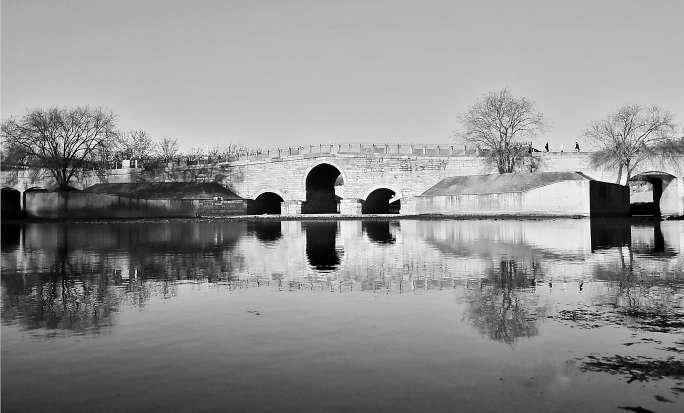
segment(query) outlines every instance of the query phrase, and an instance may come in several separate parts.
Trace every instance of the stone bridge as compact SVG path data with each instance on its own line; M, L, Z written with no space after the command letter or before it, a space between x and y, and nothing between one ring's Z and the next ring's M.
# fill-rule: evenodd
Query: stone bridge
M112 170L108 182L177 181L217 181L244 198L254 200L254 213L336 213L350 214L398 212L402 198L418 195L445 177L493 173L492 167L481 157L450 145L418 145L345 144L341 145L321 145L273 150L228 161L213 162L208 160L170 164L162 170L151 171L135 168ZM631 180L649 183L652 194L652 201L664 215L684 215L684 156L673 165L666 165L659 162L645 162L635 171ZM590 153L560 152L540 153L538 172L578 171L598 181L615 182L618 171L591 168L589 160ZM20 171L18 175L2 171L3 188L24 191L50 187L50 179L31 177L28 171ZM74 182L76 187L83 188L101 181L93 174Z

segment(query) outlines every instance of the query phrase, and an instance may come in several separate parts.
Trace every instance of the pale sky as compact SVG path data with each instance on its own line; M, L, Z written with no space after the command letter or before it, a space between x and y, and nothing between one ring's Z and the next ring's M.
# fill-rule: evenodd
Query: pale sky
M547 139L554 145L572 146L586 124L625 103L657 104L675 113L678 124L684 123L684 1L576 0L566 1L399 1L278 1L248 0L244 1L2 0L1 118L23 115L30 107L88 105L108 107L117 114L122 129L144 129L156 137L176 137L184 148L234 143L258 146L359 142L447 143L458 125L457 116L484 93L506 87L535 101L552 126Z

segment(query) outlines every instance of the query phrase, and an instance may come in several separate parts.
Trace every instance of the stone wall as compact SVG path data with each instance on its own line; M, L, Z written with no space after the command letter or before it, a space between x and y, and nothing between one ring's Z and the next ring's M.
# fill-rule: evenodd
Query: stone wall
M496 216L510 215L531 216L621 216L629 214L629 188L618 185L588 180L576 180L572 181L562 181L523 192L451 195L443 196L418 196L404 199L401 213L412 215Z
M660 200L660 211L663 216L684 216L684 178L678 178L667 181L663 181L663 191Z
M145 178L154 180L185 179L197 179L207 181L218 181L244 198L254 199L263 192L274 192L286 200L305 200L305 177L315 166L324 163L335 166L341 172L345 184L336 191L344 198L365 199L372 190L379 188L393 189L399 197L418 195L445 177L482 174L497 172L484 158L471 155L449 156L431 156L366 153L360 154L337 153L333 154L318 154L236 161L210 166L193 166L193 173L187 170L169 171ZM538 172L580 171L595 180L607 182L615 182L617 170L592 168L590 164L590 153L544 153L539 155L540 163ZM684 171L684 157L680 166L664 166L657 162L643 163L634 174L649 171L665 170L675 176L680 176Z
M408 157L369 155L365 156L339 155L326 156L291 158L277 160L237 163L223 165L215 172L214 177L219 176L223 184L244 198L254 199L263 192L273 192L279 195L285 200L302 200L306 199L305 186L306 175L317 165L326 163L336 167L341 173L344 183L341 187L336 188L337 195L348 199L365 199L369 193L378 188L389 188L397 194L395 198L419 194L446 176L474 174L488 172L492 169L482 162L481 158L464 156L451 158L431 157Z
M396 192L392 201L418 195L445 177L481 174L495 172L485 159L471 154L457 153L448 145L438 149L399 147L395 152L392 145L366 146L354 151L346 151L343 144L334 152L323 145L321 151L298 151L285 153L277 152L246 159L239 159L228 162L193 165L172 165L162 170L142 171L134 169L113 171L108 178L110 182L170 181L193 182L219 182L243 198L252 199L265 192L275 193L284 200L283 213L298 213L302 207L294 201L304 201L306 197L306 176L316 165L326 163L336 167L342 175L343 184L335 187L336 195L349 201L339 205L347 211L356 211L358 203L362 202L375 189L386 188ZM539 153L539 172L566 171L579 171L598 181L615 182L617 170L592 168L590 164L590 153ZM674 180L664 187L661 209L664 214L680 215L684 213L684 193L682 181L684 174L684 157L675 165L663 165L658 162L643 162L632 175L650 171L661 171L671 175ZM32 179L25 170L13 178L7 171L2 171L3 185L23 191L31 187L49 188L49 178ZM100 182L92 174L77 182L76 188L80 188Z
M590 211L592 216L628 216L630 213L630 191L628 186L596 181L590 181Z
M73 218L79 219L90 218L97 219L120 218L190 217L205 216L236 215L244 214L247 207L247 201L241 200L220 201L200 200L152 199L131 198L114 195L79 192L26 192L25 211L27 217L52 219Z

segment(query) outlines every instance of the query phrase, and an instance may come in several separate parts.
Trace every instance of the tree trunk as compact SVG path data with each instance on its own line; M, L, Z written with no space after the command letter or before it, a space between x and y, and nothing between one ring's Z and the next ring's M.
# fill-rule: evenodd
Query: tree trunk
M626 168L627 168L626 175L626 180L625 185L629 185L629 181L631 177L632 167L631 169L629 163L627 163Z
M619 166L617 177L616 184L620 184L621 182L622 172L623 166L621 163Z

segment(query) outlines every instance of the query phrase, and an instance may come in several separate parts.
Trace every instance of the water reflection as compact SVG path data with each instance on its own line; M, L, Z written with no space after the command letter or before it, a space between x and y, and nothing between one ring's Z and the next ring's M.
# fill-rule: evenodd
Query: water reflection
M306 241L306 254L309 264L317 270L322 271L328 271L336 269L341 262L340 257L344 252L336 247L336 240L338 229L338 222L313 222L303 222L302 227L305 233Z
M481 333L485 334L492 340L513 344L519 337L531 337L538 334L538 325L546 315L546 305L540 304L539 296L534 294L537 280L544 278L537 262L521 263L509 259L499 261L488 268L485 276L476 287L468 288L466 294L468 305L466 317Z
M398 226L398 222L384 221L362 221L362 229L369 239L370 240L378 244L392 244L396 242L396 237L389 228Z
M641 222L592 220L509 221L401 221L277 222L187 221L108 223L55 223L2 226L2 322L19 322L28 329L98 330L113 325L116 314L129 306L144 308L152 298L174 298L179 285L186 282L232 288L271 285L321 291L347 292L356 290L404 294L447 289L465 283L468 308L464 316L479 332L496 341L512 344L519 338L536 335L547 304L540 301L535 285L556 280L581 282L594 280L614 282L613 295L601 298L623 307L681 299L671 280L681 281L681 222Z
M679 385L684 326L683 222L643 222L588 220L417 221L396 220L388 222L336 221L251 222L191 220L106 223L35 223L3 228L0 283L2 332L2 401L8 411L25 411L160 410L276 410L302 411L314 404L330 411L377 410L378 399L347 397L372 389L392 411L434 410L434 399L447 409L457 406L465 411L548 410L606 411L617 406L616 395L632 398L619 406L642 405L653 409L657 394L679 403L670 387ZM624 387L630 376L649 381L650 387ZM660 404L655 411L676 411L676 403ZM144 398L129 389L145 389ZM197 396L188 404L188 391Z
M599 218L591 218L591 248L592 252L602 249L627 246L631 244L631 223L627 220L621 219Z
M3 252L7 252L11 251L17 247L20 243L21 231L21 226L17 224L13 224L5 225L3 223L0 233L0 250Z
M252 223L248 224L247 228L249 233L253 233L258 240L266 244L275 242L279 240L282 236L281 226L281 222L277 221L272 222L270 221L260 222Z
M23 327L29 330L38 329L47 329L47 336L57 335L55 330L63 330L79 333L87 332L96 334L107 330L113 325L116 314L121 310L122 306L129 305L141 308L147 303L153 294L166 297L173 296L176 286L169 282L145 282L140 279L123 283L119 273L111 273L87 276L44 276L28 275L24 277L3 277L2 314L3 322L20 321Z

